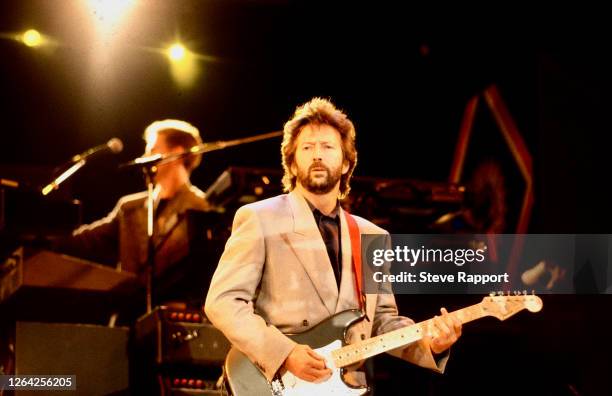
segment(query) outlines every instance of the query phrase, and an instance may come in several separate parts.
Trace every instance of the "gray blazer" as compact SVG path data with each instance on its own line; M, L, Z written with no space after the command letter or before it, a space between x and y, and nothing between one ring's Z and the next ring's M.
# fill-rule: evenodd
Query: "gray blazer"
M349 309L359 308L352 265L351 244L344 212L340 210L342 261L342 277L339 291L323 240L307 201L297 191L241 207L236 213L232 231L211 283L205 305L206 314L213 324L260 369L267 379L271 380L296 344L283 334L303 332L334 314ZM365 320L352 327L347 342L380 334L413 323L409 318L398 316L395 300L392 294L368 294L366 298L369 321ZM393 354L404 359L437 371L443 370L446 358L437 366L428 347L418 343L403 350L396 350ZM361 233L386 234L385 230L355 215Z

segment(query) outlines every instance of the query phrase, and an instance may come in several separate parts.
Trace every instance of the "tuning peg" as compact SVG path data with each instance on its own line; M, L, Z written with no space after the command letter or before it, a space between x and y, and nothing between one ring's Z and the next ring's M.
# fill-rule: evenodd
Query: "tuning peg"
M498 296L503 296L503 291L499 291L497 292Z
M492 297L496 296L495 295L495 292L493 291L491 292L489 292L489 296Z
M527 295L527 291L525 290L523 290L523 295Z

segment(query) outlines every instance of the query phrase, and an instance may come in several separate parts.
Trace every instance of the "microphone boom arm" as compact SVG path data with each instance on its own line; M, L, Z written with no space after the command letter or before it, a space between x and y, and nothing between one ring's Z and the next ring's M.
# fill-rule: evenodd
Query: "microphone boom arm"
M120 168L134 166L156 166L179 159L194 155L198 155L209 152L224 149L233 146L281 136L284 133L281 131L275 131L254 136L226 141L219 141L208 143L204 143L192 147L188 150L179 153L161 154L157 154L149 155L137 158L129 162L120 165Z
M86 161L84 158L75 163L63 172L56 178L50 183L43 187L41 191L44 196L48 195L52 191L57 189L61 183L67 179L78 170L85 165Z
M252 142L271 138L283 135L283 131L275 131L254 136L250 137L237 139L226 141L220 141L202 144L198 146L194 146L190 151L192 151L194 155L202 153L226 148L227 147L243 144Z
M51 182L42 188L41 192L44 197L54 190L58 189L59 185L71 176L86 164L88 158L100 152L108 150L115 154L120 153L123 149L123 144L121 140L117 138L112 138L107 143L96 146L85 151L80 154L74 156L67 162L69 163L63 165L62 168L68 167L58 176Z

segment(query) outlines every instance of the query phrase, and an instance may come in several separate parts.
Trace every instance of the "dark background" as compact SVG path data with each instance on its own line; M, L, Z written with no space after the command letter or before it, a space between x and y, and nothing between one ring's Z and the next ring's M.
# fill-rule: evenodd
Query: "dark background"
M138 172L117 170L117 165L142 154L142 131L152 121L165 118L182 118L199 127L205 141L228 140L281 129L297 105L315 96L329 97L352 118L357 128L359 161L355 175L446 182L464 109L468 99L495 83L533 158L535 203L529 228L530 233L609 233L609 151L606 143L610 128L611 87L609 45L610 30L600 10L554 8L540 11L526 7L502 5L499 10L400 5L395 2L259 1L151 1L138 4L106 63L94 67L91 48L94 32L87 15L72 3L28 0L0 2L0 33L17 32L33 27L63 43L53 50L33 49L9 39L0 40L1 134L0 175L34 186L46 183L53 169L77 153L118 136L126 145L121 155L96 158L70 180L54 196L81 200L84 222L104 216L121 195L144 189ZM414 388L416 394L558 394L609 394L608 296L547 296L544 312L534 315L523 313L503 324L486 321L466 326L443 378L382 357L377 360L377 387L385 394L403 394ZM488 158L497 158L506 172L509 209L506 232L512 233L524 187L499 133L481 100L469 149L464 182L475 163ZM204 191L228 166L280 168L279 138L209 153L191 180ZM173 83L165 57L142 48L162 47L179 35L192 51L214 57L216 61L201 61L202 72L193 88L179 88ZM441 304L453 309L477 302L470 296L438 297L399 297L400 310L420 320L433 315Z

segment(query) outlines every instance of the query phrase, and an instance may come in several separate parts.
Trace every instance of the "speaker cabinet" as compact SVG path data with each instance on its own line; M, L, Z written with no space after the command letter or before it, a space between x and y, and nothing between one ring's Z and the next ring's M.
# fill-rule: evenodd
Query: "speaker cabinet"
M97 325L26 322L15 322L15 375L76 375L76 391L70 391L70 395L115 395L128 394L129 382L129 373L128 350L129 329L121 327L111 328ZM41 395L36 391L16 391L15 395Z

